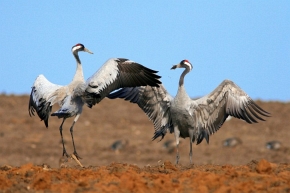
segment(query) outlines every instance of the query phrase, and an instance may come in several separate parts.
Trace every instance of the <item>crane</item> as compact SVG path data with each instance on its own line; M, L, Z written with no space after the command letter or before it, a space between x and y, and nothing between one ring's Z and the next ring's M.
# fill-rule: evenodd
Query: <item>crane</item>
M72 47L72 54L76 60L77 66L75 74L71 83L65 86L54 84L47 80L44 75L40 74L36 79L32 87L29 102L29 108L28 106L29 115L32 116L36 112L40 119L44 121L45 126L48 127L48 120L50 116L55 116L63 119L59 128L63 147L63 151L62 155L69 157L69 156L65 148L62 131L64 122L67 118L74 117L70 130L74 150L73 154L78 160L81 159L76 150L73 134L73 129L82 112L84 104L91 108L94 105L98 103L112 91L119 88L124 87L144 86L148 85L153 86L159 86L160 83L159 78L161 77L156 74L157 72L131 60L122 58L112 58L108 60L89 78L85 81L81 62L79 57L78 52L83 51L92 54L94 54L83 45L79 43ZM58 103L60 107L56 112L51 114L52 106Z
M118 98L122 98L138 105L147 115L154 125L155 131L154 135L152 139L154 140L160 136L162 140L167 132L174 133L177 148L176 153L176 164L179 164L179 151L178 149L180 137L185 138L189 137L190 143L190 151L189 155L190 163L192 163L192 143L197 142L197 145L205 139L209 144L209 136L217 131L223 124L229 115L243 120L249 123L256 123L258 118L258 120L265 121L262 116L268 117L271 115L261 108L240 88L233 82L229 80L225 80L209 94L201 98L194 100L190 98L186 92L184 85L184 76L192 70L192 64L187 60L183 60L170 69L185 68L180 77L177 95L173 98L166 90L162 84L157 87L145 86L129 88L123 88L115 92L111 93L108 97L112 99Z

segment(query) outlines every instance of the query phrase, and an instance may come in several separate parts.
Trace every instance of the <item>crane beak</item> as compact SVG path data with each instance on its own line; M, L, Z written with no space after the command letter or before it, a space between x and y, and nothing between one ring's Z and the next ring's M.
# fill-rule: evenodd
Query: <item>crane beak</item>
M173 65L171 69L172 70L173 69L180 68L180 64L176 64L178 65Z
M84 51L89 53L92 54L94 53L92 52L86 48L84 48Z

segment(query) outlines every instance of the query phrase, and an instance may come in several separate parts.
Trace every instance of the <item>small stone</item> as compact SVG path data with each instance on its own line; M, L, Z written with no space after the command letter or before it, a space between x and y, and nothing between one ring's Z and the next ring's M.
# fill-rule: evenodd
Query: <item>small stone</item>
M262 159L257 165L256 167L256 171L259 173L265 173L270 172L272 171L272 167L270 162L269 162L264 159Z

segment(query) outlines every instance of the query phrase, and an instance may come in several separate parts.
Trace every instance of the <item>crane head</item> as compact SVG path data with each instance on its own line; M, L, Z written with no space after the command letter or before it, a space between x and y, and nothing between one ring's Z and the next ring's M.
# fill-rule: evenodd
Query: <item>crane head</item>
M185 59L186 60L182 60L179 64L175 65L173 65L171 69L182 68L186 68L187 69L192 70L193 66L192 65L189 61Z
M72 51L73 53L81 51L87 52L91 54L93 54L93 52L92 52L86 48L83 44L79 43L77 44L72 47Z

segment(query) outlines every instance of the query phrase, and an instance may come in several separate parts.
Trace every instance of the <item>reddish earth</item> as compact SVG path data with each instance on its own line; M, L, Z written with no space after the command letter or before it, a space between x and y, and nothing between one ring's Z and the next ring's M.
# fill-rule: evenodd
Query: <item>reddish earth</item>
M163 147L165 142L174 139L174 135L168 134L162 142L151 141L154 131L153 126L146 116L137 106L121 100L110 100L106 99L91 109L85 108L81 117L75 126L74 135L77 149L84 167L83 169L70 159L66 163L61 160L62 149L59 131L60 120L54 117L50 118L49 129L45 128L44 123L39 121L38 117L28 117L28 96L14 96L0 95L0 192L155 192L290 192L290 146L288 142L290 137L289 127L290 119L290 103L256 101L260 106L271 113L272 117L263 122L251 125L237 119L232 119L224 124L222 128L210 138L210 144L203 143L197 146L193 145L193 158L194 164L189 165L189 144L188 139L182 139L180 146L180 165L175 165L175 150L169 150ZM68 119L64 126L64 137L68 152L72 154L72 146L69 128L73 119ZM231 137L237 137L243 142L233 147L223 147L223 141ZM277 150L266 149L266 142L277 140L283 145ZM112 150L111 145L118 140L128 141L121 150Z

